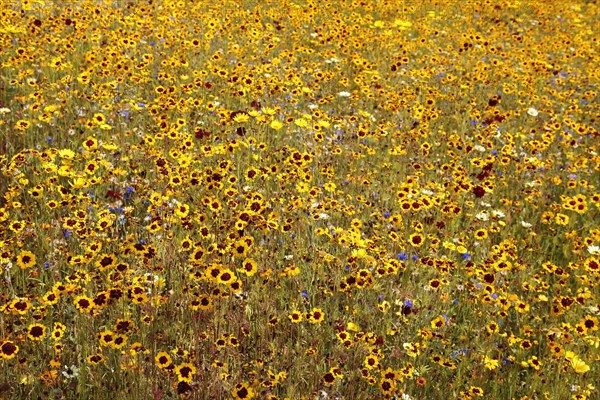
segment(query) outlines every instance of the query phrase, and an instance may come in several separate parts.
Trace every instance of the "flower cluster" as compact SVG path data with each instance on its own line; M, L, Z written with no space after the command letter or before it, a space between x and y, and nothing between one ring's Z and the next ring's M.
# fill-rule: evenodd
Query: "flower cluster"
M537 2L533 1L444 2L310 1L259 2L162 0L62 2L27 0L0 3L0 361L0 397L67 398L282 398L520 398L590 399L597 397L600 259L600 160L598 124L598 51L594 28L599 10L594 1Z

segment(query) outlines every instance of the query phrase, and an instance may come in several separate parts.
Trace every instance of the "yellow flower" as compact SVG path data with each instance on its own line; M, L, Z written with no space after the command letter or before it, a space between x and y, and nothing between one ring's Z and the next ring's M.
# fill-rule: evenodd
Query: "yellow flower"
M580 359L575 355L572 359L571 361L571 365L575 372L581 374L582 374L590 370L590 368L584 361Z
M118 149L118 147L115 143L109 142L105 143L103 143L102 146L105 150L110 151L114 151Z
M450 242L445 241L442 245L443 245L444 248L451 250L456 250L456 245Z
M195 366L190 363L183 363L174 368L179 382L191 382L196 372L196 370Z
M276 109L268 107L263 107L262 109L262 113L266 115L274 115L277 111Z
M494 359L491 359L486 356L485 355L484 362L485 367L489 369L489 370L493 370L496 369L499 365L499 361Z
M0 341L0 359L11 359L15 357L19 350L19 347L11 341Z
M319 120L318 122L319 126L323 127L324 128L328 128L330 127L330 123L327 121L323 120Z
M325 316L324 312L320 309L318 308L314 308L308 313L307 313L306 317L309 321L309 322L313 324L317 324L323 321Z
M324 189L329 192L333 192L336 188L337 187L335 183L331 182L328 182L324 184Z
M23 269L25 269L33 267L36 263L36 258L34 254L29 251L21 251L18 256L17 259L17 265Z
M396 19L394 22L395 25L399 27L399 29L406 29L412 26L412 24L410 21L406 20L404 20Z
M347 328L349 331L353 331L355 332L359 331L359 327L354 323L352 322L348 322L347 327Z
M58 152L60 158L65 159L73 159L75 156L75 154L72 150L68 149L60 149Z
M556 213L555 220L556 224L564 226L569 224L569 218L568 216L564 214L558 213L557 215Z
M235 122L239 123L243 123L248 121L250 117L248 114L242 113L240 114L238 114L233 118Z
M162 351L158 353L155 357L155 361L158 366L163 369L166 368L172 364L172 360L170 356L167 352Z
M19 120L14 126L16 130L23 131L28 129L31 125L32 124L28 121L24 120Z
M368 254L366 250L362 248L358 249L353 249L351 253L352 256L358 258L358 259L362 259L368 256Z
M300 127L304 127L308 126L308 122L304 119L303 118L299 118L294 121L295 124Z
M298 323L302 321L303 320L303 316L301 312L296 310L294 310L288 317L292 323Z
M106 120L106 117L101 113L98 113L94 114L92 121L96 124L98 125L102 125L105 124Z
M270 127L275 130L278 130L282 128L284 124L281 122L277 120L273 120L270 124Z
M88 182L84 177L77 177L72 180L74 181L69 182L72 187L76 189L87 187L89 183Z

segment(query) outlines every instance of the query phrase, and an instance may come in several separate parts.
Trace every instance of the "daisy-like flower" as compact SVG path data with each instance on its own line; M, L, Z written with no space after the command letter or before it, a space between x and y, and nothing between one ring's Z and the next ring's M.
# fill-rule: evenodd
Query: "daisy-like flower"
M321 380L323 383L324 384L328 386L333 384L335 381L335 376L330 372L328 372L324 374Z
M275 130L277 130L281 129L284 125L283 123L277 120L273 120L270 124L270 127Z
M250 399L254 398L254 391L245 383L238 383L235 387L232 393L233 397L237 400L241 400Z
M74 300L75 307L81 312L86 312L90 310L94 307L93 300L93 299L86 296L77 296Z
M46 335L46 328L44 325L38 324L32 324L28 326L27 334L28 338L34 341L39 341L43 339Z
M72 366L65 366L64 370L62 372L63 376L64 376L68 379L72 379L78 377L79 375L79 368L74 365L70 365Z
M595 245L591 245L587 247L587 251L591 254L594 255L600 255L600 246Z
M313 324L317 324L323 321L325 316L324 312L319 308L313 308L308 314L307 312L306 318Z
M409 242L413 247L420 247L422 246L424 241L424 237L420 234L419 233L415 233L410 235Z
M108 330L106 330L98 334L98 338L102 346L110 346L112 345L116 335L112 331Z
M242 263L242 268L236 269L239 271L245 274L250 277L254 275L257 271L257 263L253 259L247 258Z
M199 310L210 310L212 307L212 301L210 297L206 295L203 295L191 301L190 306L191 309L196 311Z
M0 340L0 359L10 359L14 358L19 351L19 347L13 342L9 340L6 341Z
M290 320L290 321L294 323L298 323L302 321L303 320L303 316L301 312L296 310L294 311L288 315L288 317Z
M469 394L473 396L482 397L484 394L484 392L482 388L474 386L471 386L469 389Z
M484 364L487 369L492 370L496 369L499 365L499 361L495 359L492 359L486 356L485 356L484 360Z
M17 257L17 264L20 268L25 269L27 269L33 267L36 263L36 257L32 252L28 251L21 251Z
M492 216L499 218L503 218L505 217L505 213L500 210L493 210L492 212Z
M482 221L486 221L489 220L489 215L485 212L481 212L476 215L475 214L475 219L476 218Z
M162 369L165 369L172 365L172 360L170 355L166 352L163 351L158 353L155 357L155 361L158 366Z
M86 360L89 364L95 365L98 364L104 360L104 356L101 354L95 354L87 357Z
M175 372L179 381L182 382L191 382L196 372L196 369L194 365L190 363L183 363L175 367Z
M591 368L582 360L574 353L568 350L565 354L565 358L570 362L573 369L576 373L581 374L588 372Z

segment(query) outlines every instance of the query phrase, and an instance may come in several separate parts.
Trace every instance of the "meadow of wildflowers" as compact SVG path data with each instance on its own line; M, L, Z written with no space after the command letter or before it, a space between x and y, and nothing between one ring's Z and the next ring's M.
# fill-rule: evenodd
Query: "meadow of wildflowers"
M82 1L2 0L0 8L0 399L570 399L599 399L600 172L598 3L594 1L299 1L86 0Z

